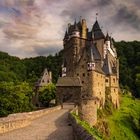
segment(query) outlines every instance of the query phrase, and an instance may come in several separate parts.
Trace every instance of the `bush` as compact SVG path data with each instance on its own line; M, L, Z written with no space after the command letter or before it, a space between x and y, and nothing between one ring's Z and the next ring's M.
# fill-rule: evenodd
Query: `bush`
M50 84L47 85L47 86L40 88L39 93L39 100L42 104L43 106L48 107L51 100L55 99L56 95L56 86L52 83Z
M25 112L33 110L33 105L31 103L32 94L32 90L29 85L29 84L25 82L21 83L17 83L16 85L12 82L1 82L0 85L0 117L7 116L8 114L21 112Z

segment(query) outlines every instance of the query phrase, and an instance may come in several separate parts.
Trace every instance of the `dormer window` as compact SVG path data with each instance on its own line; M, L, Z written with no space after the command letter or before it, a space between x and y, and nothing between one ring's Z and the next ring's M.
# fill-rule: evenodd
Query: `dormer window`
M95 68L95 63L91 62L90 61L87 65L87 70L94 70Z

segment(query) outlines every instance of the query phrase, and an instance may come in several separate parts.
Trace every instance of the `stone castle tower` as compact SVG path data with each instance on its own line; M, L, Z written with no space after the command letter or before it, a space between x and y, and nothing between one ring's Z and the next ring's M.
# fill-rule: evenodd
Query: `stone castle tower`
M81 85L81 92L76 94L80 94L78 100L78 105L79 115L82 119L87 121L92 125L96 124L97 116L97 108L104 108L106 94L109 94L112 102L115 108L119 108L119 99L118 95L119 85L119 63L115 47L114 47L112 39L108 34L105 36L102 31L97 20L95 22L90 32L88 28L87 29L86 21L87 20L83 19L77 23L76 20L73 25L69 24L64 37L64 63L62 69L62 76L61 80L58 80L58 88L59 86L59 81L63 81L62 79L70 77L76 77L80 79ZM68 93L64 94L67 95ZM62 88L62 83L61 86Z

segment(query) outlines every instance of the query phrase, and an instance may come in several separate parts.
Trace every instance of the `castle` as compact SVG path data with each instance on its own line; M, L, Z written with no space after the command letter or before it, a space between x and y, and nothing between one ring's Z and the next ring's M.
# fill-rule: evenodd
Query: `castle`
M82 19L78 22L75 21L73 25L69 23L63 40L64 46L64 61L62 69L62 77L59 78L57 84L57 95L61 104L66 99L71 98L78 106L78 112L81 119L86 120L89 124L94 125L97 120L97 109L103 109L105 104L105 99L108 95L113 104L114 108L119 108L119 94L118 96L119 88L119 59L118 61L116 50L113 44L113 40L108 34L105 36L101 29L97 20L97 18L91 30L87 29L86 19Z

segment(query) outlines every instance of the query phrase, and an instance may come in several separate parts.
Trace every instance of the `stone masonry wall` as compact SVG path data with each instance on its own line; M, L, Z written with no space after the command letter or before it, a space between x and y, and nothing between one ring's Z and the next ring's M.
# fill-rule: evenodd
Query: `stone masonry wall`
M48 114L57 110L61 109L61 107L59 106L51 108L48 109L45 109L37 111L31 112L22 113L10 114L8 117L0 118L0 134L14 130L20 128L25 127L29 125L30 125L31 121L40 117L44 115Z
M76 111L77 112L76 108L70 112L68 118L69 116L69 120L72 126L73 130L74 140L96 140L96 138L94 138L90 133L89 135L88 131L79 124L77 122L75 118L74 119L74 115L73 117L71 113Z
M80 119L85 121L89 123L90 126L96 125L95 124L97 121L97 103L96 99L82 99L80 104L78 108L78 113L80 117Z
M102 108L104 106L105 100L105 78L104 74L99 73L94 71L92 74L93 78L93 85L92 85L94 97L95 96L99 98L99 104L98 108Z

